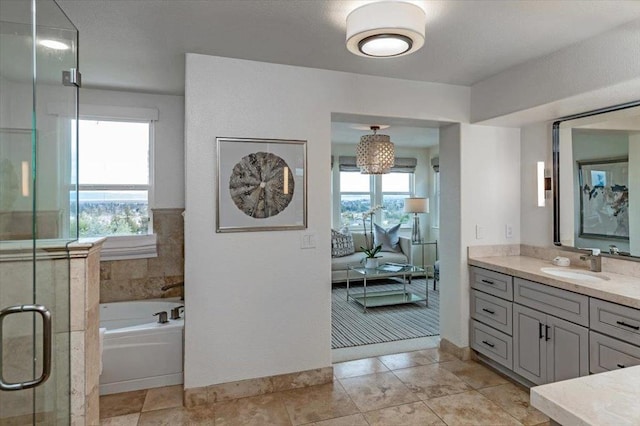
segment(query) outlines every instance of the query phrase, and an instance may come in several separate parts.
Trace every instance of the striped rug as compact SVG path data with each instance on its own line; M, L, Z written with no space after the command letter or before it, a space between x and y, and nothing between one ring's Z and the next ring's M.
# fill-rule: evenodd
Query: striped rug
M407 339L439 335L439 291L433 291L433 281L429 279L429 303L427 308L424 302L417 303L382 307L368 308L365 314L362 310L362 306L353 300L346 301L346 285L332 288L332 349L388 342ZM377 280L375 284L367 286L368 291L392 290L401 288L400 284L394 284L394 280ZM407 289L418 294L424 294L425 286L425 279L414 279ZM361 282L351 287L351 294L363 292Z

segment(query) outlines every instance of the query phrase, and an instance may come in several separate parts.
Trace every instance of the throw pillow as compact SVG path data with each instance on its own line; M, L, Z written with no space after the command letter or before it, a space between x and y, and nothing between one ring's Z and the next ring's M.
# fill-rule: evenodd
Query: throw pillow
M353 237L350 232L347 231L344 233L331 229L331 237L332 257L341 257L349 255L355 252Z
M393 252L400 252L402 251L399 244L399 234L400 224L394 226L388 229L385 229L378 225L374 223L374 242L375 246L382 245L382 251Z

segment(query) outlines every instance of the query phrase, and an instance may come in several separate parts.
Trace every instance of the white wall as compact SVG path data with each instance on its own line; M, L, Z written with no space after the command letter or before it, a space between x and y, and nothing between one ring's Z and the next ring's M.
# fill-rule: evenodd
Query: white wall
M186 309L189 313L185 331L185 384L188 388L329 366L331 362L330 347L330 171L328 166L331 147L331 112L380 116L468 122L469 89L464 87L390 79L192 54L188 54L186 62L185 128L186 156L186 195L185 250ZM317 232L317 249L300 250L300 231L215 234L215 136L299 139L308 140L308 229Z
M460 347L468 346L469 296L469 282L467 262L467 247L477 245L520 244L520 129L491 127L463 124L443 129L441 133L440 158L442 178L441 198L443 215L441 219L441 282L440 291L442 307L440 317L441 335ZM511 225L512 237L506 238L505 225ZM479 238L476 232L476 225L483 228ZM455 142L459 133L459 143ZM460 229L456 232L456 223Z
M543 57L520 64L477 83L472 86L471 97L471 122L478 122L545 105L605 88L610 101L603 103L599 95L595 97L596 105L592 104L588 98L573 112L565 110L560 106L551 106L555 114L536 121L548 120L552 118L624 102L637 100L637 91L640 80L640 55L637 50L640 45L640 21L635 21ZM613 85L626 86L620 90L612 90Z
M545 167L552 170L552 162L551 123L538 123L521 128L521 186L520 191L521 207L521 243L530 245L548 247L553 245L553 201L551 197L546 199L545 207L537 207L537 185L536 181L537 173L536 167L538 161L545 161Z
M80 89L80 115L83 105L100 105L124 107L155 108L159 110L159 119L155 122L154 145L154 197L151 208L184 208L184 97L180 96L148 94L144 93L88 89Z

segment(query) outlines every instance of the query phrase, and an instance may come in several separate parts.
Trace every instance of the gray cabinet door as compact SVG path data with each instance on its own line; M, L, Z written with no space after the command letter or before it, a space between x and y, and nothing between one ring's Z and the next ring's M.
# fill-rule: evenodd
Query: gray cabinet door
M554 382L589 375L589 336L587 328L572 323L562 319L547 315L545 326L545 339L547 343L547 382Z
M544 336L544 327L547 316L543 313L534 310L517 304L513 304L513 371L536 384L542 384L547 382L547 369L546 342Z

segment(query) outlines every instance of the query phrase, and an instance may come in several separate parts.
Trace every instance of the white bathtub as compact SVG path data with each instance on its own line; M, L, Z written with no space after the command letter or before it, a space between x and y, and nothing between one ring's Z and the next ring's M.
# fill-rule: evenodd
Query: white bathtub
M104 335L102 359L102 372L100 378L100 395L179 384L183 383L183 337L184 319L172 320L164 324L159 324L157 316L152 315L157 312L166 311L169 318L171 309L182 305L181 301L177 299L159 299L125 302L106 303L100 305L100 327L107 329Z

